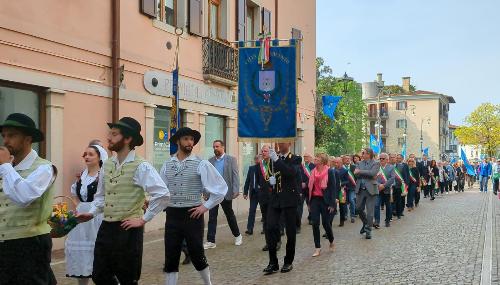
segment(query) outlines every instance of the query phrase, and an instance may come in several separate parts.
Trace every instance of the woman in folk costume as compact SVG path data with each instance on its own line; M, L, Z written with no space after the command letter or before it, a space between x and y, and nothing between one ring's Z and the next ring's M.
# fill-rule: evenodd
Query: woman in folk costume
M66 272L66 276L77 278L79 285L88 285L92 274L94 255L94 246L98 231L102 221L102 214L99 214L93 219L87 222L79 224L70 232L65 242ZM89 145L83 155L87 167L79 176L77 180L71 187L71 192L72 196L77 197L79 201L77 208L77 212L87 212L89 211L97 189L99 173L103 162L108 158L108 154L102 146L98 145Z
M321 251L320 236L320 231L319 227L320 223L320 218L330 244L329 250L333 251L335 247L332 226L332 222L336 208L338 193L340 186L340 181L337 173L334 168L330 169L328 166L329 158L326 154L318 154L318 163L314 169L311 172L309 179L309 205L311 213L315 250L312 256L315 257L319 256Z

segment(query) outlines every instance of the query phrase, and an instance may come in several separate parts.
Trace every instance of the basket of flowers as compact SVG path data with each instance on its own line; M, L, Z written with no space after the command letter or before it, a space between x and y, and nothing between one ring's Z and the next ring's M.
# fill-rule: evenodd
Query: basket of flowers
M66 236L71 230L77 226L78 222L76 218L76 212L72 210L68 210L68 203L64 200L69 200L76 209L76 204L73 199L67 196L55 196L54 200L58 199L62 199L60 202L53 204L51 216L48 220L48 224L51 226L51 230L50 234L52 238L60 238Z

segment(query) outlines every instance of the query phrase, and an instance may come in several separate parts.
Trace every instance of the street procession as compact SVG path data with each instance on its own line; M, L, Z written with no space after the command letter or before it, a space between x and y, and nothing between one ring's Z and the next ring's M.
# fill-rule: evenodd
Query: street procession
M490 12L500 8L495 0L478 4L447 2L398 3L362 1L350 2L319 0L151 0L29 1L2 1L0 14L0 285L67 285L287 284L500 284L500 108L498 90L486 89L500 73L500 40L475 32L500 25L500 19ZM479 71L472 75L469 68L455 63L457 56ZM441 45L430 51L420 43L433 40ZM393 36L411 32L412 43ZM471 17L473 24L456 20L455 15ZM430 23L422 23L417 14L427 15ZM474 45L461 35L475 37ZM390 20L379 15L391 12Z

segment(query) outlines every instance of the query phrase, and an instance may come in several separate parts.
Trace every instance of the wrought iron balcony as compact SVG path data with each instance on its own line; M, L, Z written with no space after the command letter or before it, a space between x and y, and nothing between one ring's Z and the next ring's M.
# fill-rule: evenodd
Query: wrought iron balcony
M212 81L232 87L237 86L238 82L238 50L228 44L209 38L203 38L203 76L205 80Z

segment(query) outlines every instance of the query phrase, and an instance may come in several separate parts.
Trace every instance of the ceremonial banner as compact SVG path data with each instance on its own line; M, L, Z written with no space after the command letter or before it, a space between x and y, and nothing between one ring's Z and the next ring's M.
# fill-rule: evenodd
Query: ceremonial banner
M173 96L172 99L172 104L170 118L171 118L170 127L170 134L169 138L173 136L176 132L180 124L179 100L178 91L178 82L179 77L178 68L176 68L173 72L173 77L172 84L173 82L172 91ZM170 144L170 154L172 155L176 153L177 151L177 144Z
M260 47L239 47L239 75L238 98L238 135L240 141L257 141L294 140L296 136L296 107L297 103L296 70L296 48L293 44L288 46L273 46L269 48L269 59L265 65L259 60Z

